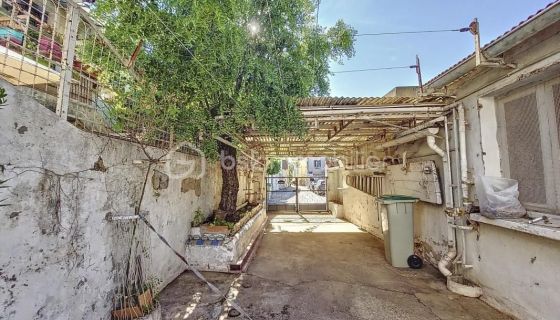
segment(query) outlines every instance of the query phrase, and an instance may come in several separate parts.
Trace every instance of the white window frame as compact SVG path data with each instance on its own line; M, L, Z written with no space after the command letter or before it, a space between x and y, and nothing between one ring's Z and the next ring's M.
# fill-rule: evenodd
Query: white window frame
M560 78L546 82L544 82L524 88L517 89L497 98L498 139L501 157L501 165L503 176L508 178L511 177L510 171L506 128L504 104L535 92L539 124L542 156L546 195L546 204L528 203L523 203L528 210L556 214L560 214L560 145L558 136L559 124L555 124L556 120L553 92L553 86L560 83Z

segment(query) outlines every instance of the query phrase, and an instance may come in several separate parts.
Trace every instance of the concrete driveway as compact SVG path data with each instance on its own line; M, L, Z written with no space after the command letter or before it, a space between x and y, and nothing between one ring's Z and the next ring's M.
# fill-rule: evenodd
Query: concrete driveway
M383 243L371 235L360 230L354 225L327 215L270 215L270 223L254 259L246 273L241 275L207 273L206 276L222 290L235 297L240 305L255 319L301 320L306 319L342 320L383 319L448 319L491 320L510 319L487 305L480 300L458 296L448 291L445 286L445 279L431 266L418 270L392 268L384 259ZM162 292L160 298L164 319L229 319L226 305L203 284L187 271L179 277Z

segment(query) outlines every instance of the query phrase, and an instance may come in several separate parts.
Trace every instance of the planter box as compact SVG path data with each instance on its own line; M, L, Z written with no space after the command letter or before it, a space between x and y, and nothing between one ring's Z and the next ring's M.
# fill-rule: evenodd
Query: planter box
M240 272L245 265L253 249L256 245L265 226L267 221L266 212L260 204L247 214L234 226L232 234L229 234L229 231L225 233L224 240L218 245L214 244L210 241L205 241L202 245L193 240L188 242L186 252L186 257L192 267L202 271L229 272ZM202 233L205 234L204 229L202 225Z
M202 234L217 234L228 235L230 232L228 227L226 226L216 226L206 225L202 225L200 230Z

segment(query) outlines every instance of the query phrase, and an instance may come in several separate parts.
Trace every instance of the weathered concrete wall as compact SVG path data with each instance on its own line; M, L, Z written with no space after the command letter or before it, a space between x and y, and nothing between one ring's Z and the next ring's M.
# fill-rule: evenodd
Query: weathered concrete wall
M470 234L467 240L468 263L473 264L473 268L466 272L467 277L478 284L484 289L482 299L491 305L520 319L557 319L560 302L560 295L558 291L560 284L560 274L557 269L560 264L560 245L558 241L486 224L480 224L479 230Z
M0 207L0 238L3 248L0 252L0 319L106 319L112 306L111 301L115 286L115 262L114 252L121 252L130 245L122 234L117 234L113 224L104 218L108 212L123 215L132 214L140 198L148 164L135 164L134 160L147 159L139 145L97 136L79 130L7 84L2 82L8 93L8 104L0 112L0 180L8 180L8 189L0 189L0 198L11 206ZM208 214L216 206L219 190L219 174L216 166L209 165L202 180L183 181L170 176L167 183L163 179L153 185L154 170L150 171L141 207L153 225L177 249L184 252L193 212L199 207ZM165 286L186 268L154 235L150 233L147 271L156 277L160 287ZM165 173L165 167L156 164L155 170ZM157 155L160 151L148 148L148 154ZM188 156L174 155L179 158Z
M465 276L483 288L483 299L495 307L520 319L554 319L558 317L558 306L560 306L560 295L557 290L560 285L560 275L557 271L560 260L560 242L538 236L480 223L478 232L474 232L469 235L467 245L468 263L473 264L473 269L465 271ZM469 172L471 176L485 175L502 176L496 127L497 122L494 96L487 91L479 91L464 98L462 102L466 109L467 120L470 125L467 129L467 141ZM516 82L507 78L486 90L504 90L508 85L517 86ZM474 190L470 192L475 197Z
M483 288L483 299L495 307L520 319L558 319L558 306L560 306L560 295L556 288L560 287L560 275L557 271L560 260L560 243L544 237L481 223L478 230L468 234L466 247L467 251L467 263L474 267L463 271L465 276ZM457 95L465 108L466 118L468 169L469 176L473 178L479 175L502 176L500 149L497 130L498 122L496 114L496 97L513 90L538 83L558 76L558 69L560 61L560 34L548 32L531 40L531 44L523 44L506 53L508 60L517 62L519 67L515 70L493 69L463 82L459 82L448 88L450 93ZM424 245L424 256L433 263L444 250L447 237L445 232L446 224L442 207L422 205L415 215L415 234ZM474 186L470 186L471 199L476 200ZM463 249L462 241L458 240L459 252ZM418 211L426 211L419 215ZM456 149L451 144L451 150Z
M329 169L327 172L327 195L328 201L334 202L340 204L344 203L343 202L342 187L344 186L342 170L340 169Z
M378 213L376 198L364 192L352 187L348 187L343 190L343 210L345 219L381 239L383 239L383 233L382 235L380 216Z
M481 223L478 230L468 234L466 246L467 254L467 263L473 265L472 269L463 270L463 274L469 279L483 288L483 299L493 306L520 319L557 319L560 302L560 295L557 290L560 286L560 275L557 271L560 260L560 242L544 237ZM463 97L460 101L465 107L467 126L466 130L467 136L468 172L471 178L481 175L501 176L500 157L496 126L495 96L519 87L521 78L524 86L551 78L558 74L556 65L545 70L538 65L520 69L497 82L493 82L491 74L483 74L481 81L471 81L456 93ZM419 202L415 207L415 240L418 250L426 260L433 264L437 263L447 249L447 223L443 206ZM352 188L348 188L344 193L345 218L374 234L379 233L372 197ZM394 150L393 156L407 151L408 161L435 160L443 184L442 160L432 152L423 140ZM453 139L450 146L453 171L455 164ZM542 64L553 63L554 58L560 62L560 54L555 55ZM476 200L474 186L470 185L469 191L471 198ZM463 250L463 244L459 237L458 244L459 253ZM484 90L477 91L477 87L484 87Z

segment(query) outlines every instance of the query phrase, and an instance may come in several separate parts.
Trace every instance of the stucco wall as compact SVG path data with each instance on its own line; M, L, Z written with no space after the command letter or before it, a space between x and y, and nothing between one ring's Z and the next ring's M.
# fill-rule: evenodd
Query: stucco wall
M370 233L379 238L383 238L381 227L380 217L378 214L377 205L374 197L353 187L347 187L342 191L343 197L343 210L345 219Z
M560 284L560 274L557 269L560 264L560 245L558 241L548 239L516 231L489 225L481 224L478 232L471 233L467 241L468 262L473 264L473 268L466 273L468 278L479 284L483 289L482 299L499 309L511 314L520 319L542 319L551 320L558 319L558 312L560 304L560 295L558 291Z
M342 193L343 179L342 170L338 169L329 169L327 172L327 190L328 196L327 194L328 201L337 203L342 205L343 199Z
M2 246L0 253L0 319L106 319L112 306L111 299L115 286L114 253L125 250L130 244L122 240L127 235L115 234L114 222L105 221L105 215L110 212L122 215L132 214L140 198L147 167L146 163L133 163L147 157L139 146L128 142L96 136L77 129L28 97L21 95L10 85L1 83L8 91L8 104L0 112L0 180L9 179L7 189L0 189L0 199L7 198L10 206L0 207L0 242ZM218 166L208 165L203 179L184 182L171 176L167 187L156 191L152 185L153 170L149 176L141 208L154 226L178 250L183 253L193 213L199 207L207 214L216 206L220 188ZM184 270L184 265L154 235L150 233L147 271L160 280L159 287L163 287ZM103 161L103 169L91 170L100 157ZM165 172L164 165L154 165L155 170ZM157 155L160 151L148 148L148 154ZM201 158L188 157L193 161ZM187 158L181 154L174 157Z

